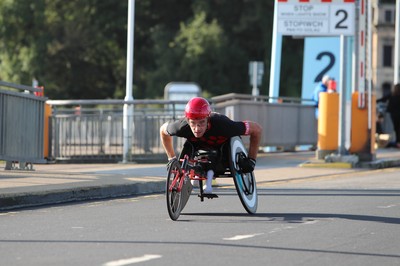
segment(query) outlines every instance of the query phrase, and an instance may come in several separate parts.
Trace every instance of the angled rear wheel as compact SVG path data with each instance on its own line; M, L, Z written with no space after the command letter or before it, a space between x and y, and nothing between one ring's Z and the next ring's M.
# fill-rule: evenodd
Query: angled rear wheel
M257 190L255 177L253 172L249 173L242 173L238 162L241 157L247 157L247 151L242 142L241 137L233 137L230 141L230 154L229 159L231 174L232 174L237 192L243 206L248 213L252 214L256 213L257 209L258 201Z

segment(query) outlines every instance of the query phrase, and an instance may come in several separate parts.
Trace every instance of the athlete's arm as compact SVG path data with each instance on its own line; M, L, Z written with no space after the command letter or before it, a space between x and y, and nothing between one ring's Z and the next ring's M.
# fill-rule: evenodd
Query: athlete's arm
M173 137L168 134L167 129L168 122L165 122L160 128L160 138L165 151L167 155L168 159L175 157L175 152L173 146Z
M251 121L246 121L244 122L249 124L249 131L247 135L250 135L249 153L248 155L249 158L256 159L257 157L258 151L260 144L262 133L262 128L258 123Z

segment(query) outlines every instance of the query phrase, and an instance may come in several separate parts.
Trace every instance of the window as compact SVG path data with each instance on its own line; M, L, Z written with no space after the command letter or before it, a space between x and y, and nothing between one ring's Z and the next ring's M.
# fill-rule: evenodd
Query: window
M392 45L384 45L383 48L383 67L392 67L392 57L393 59Z
M392 23L393 19L392 21L392 11L390 10L385 10L384 22L387 23Z
M391 92L391 84L386 82L382 84L382 91L383 97L387 97L390 96Z

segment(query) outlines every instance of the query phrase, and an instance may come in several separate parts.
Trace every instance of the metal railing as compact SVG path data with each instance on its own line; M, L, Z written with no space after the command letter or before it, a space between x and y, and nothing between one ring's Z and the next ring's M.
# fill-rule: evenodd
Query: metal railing
M261 146L282 147L287 150L293 150L296 146L307 145L316 145L318 137L317 126L317 121L314 114L315 110L313 101L306 99L278 97L280 98L273 98L265 96L255 96L231 93L213 98L214 108L217 112L222 113L234 120L252 120L258 122L263 128L263 133L261 142Z
M43 154L44 115L44 110L45 98L33 95L32 92L40 92L40 90L32 87L0 81L0 159L7 161L7 168L9 168L9 163L17 161L19 162L36 163L45 162Z
M50 157L59 161L63 160L80 162L89 161L98 161L113 162L122 161L123 145L123 104L134 104L134 123L131 156L131 161L161 161L167 159L159 137L159 128L165 122L183 115L183 110L177 110L176 107L186 103L185 101L143 100L124 101L120 100L85 100L51 101L46 102L51 105L53 109L50 126ZM317 141L316 121L314 117L314 106L302 104L300 99L284 98L277 103L269 103L267 97L255 97L247 95L233 94L212 98L212 105L214 110L227 115L236 120L253 120L259 122L264 129L261 146L281 146L292 148L298 145L314 145ZM178 152L184 140L176 137L174 142ZM249 141L244 138L245 142Z
M130 104L134 106L133 123L133 129L130 161L165 161L166 156L159 137L159 128L166 121L177 118L183 115L183 110L177 109L185 105L187 101L145 100L124 101L120 100L51 100L33 95L32 92L41 92L40 89L0 81L0 159L8 162L16 162L39 163L46 162L44 156L50 160L74 162L117 162L122 161L124 139L123 132L123 104ZM285 150L291 150L300 145L315 145L318 139L317 128L313 104L308 100L296 98L274 98L233 93L216 97L211 99L213 110L226 115L234 120L252 120L260 123L263 128L261 147L281 147ZM176 150L179 151L184 141L181 137L174 140ZM46 103L52 107L52 113L48 122L47 118L48 110ZM244 137L244 142L248 144L248 138ZM390 123L390 118L385 124ZM49 125L47 130L47 121Z
M134 106L132 143L130 160L142 162L161 161L166 159L159 135L159 129L161 125L167 121L178 117L182 114L182 110L177 110L175 105L182 105L185 101L141 100L126 101L120 100L73 100L71 101L46 101L52 106L53 110L50 126L50 157L55 160L60 161L64 160L78 162L93 161L116 162L122 161L123 147L123 104L132 104ZM184 141L178 138L175 144L178 150Z

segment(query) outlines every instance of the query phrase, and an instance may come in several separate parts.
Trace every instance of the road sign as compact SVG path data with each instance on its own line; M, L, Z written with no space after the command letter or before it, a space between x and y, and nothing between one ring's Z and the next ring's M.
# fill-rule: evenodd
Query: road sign
M302 84L302 99L310 99L316 86L322 79L325 74L339 81L340 76L340 71L339 67L340 63L340 37L309 37L304 39L304 54Z
M249 68L250 84L253 86L252 93L253 96L258 96L259 94L258 86L260 86L262 82L262 78L264 73L264 66L263 62L253 61L252 60L249 64Z
M325 36L354 35L355 29L355 5L354 0L343 0L339 1L319 0L320 1L312 0L277 0L277 12L278 32L283 35L298 36Z
M250 84L254 86L260 86L262 82L262 78L264 73L264 66L263 62L259 61L251 61L249 64L249 68Z

